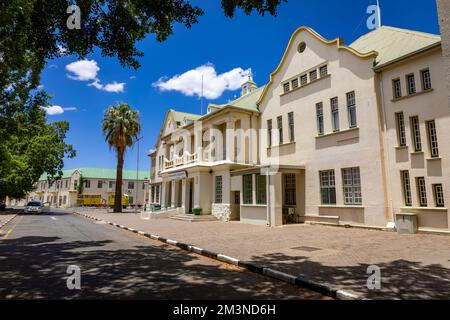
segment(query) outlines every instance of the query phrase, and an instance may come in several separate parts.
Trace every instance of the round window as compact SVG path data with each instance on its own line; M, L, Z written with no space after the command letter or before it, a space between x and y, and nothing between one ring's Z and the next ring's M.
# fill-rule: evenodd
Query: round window
M306 48L306 44L305 42L301 42L298 46L298 51L299 53L303 53L304 52Z

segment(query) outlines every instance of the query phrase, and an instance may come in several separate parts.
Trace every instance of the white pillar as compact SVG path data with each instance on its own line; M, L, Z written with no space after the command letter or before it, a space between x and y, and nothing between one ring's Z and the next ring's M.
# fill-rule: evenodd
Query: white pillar
M225 137L226 135L226 142L225 140L226 146L226 160L234 162L235 156L234 158L235 146L235 124L234 120L231 120L227 122L226 127L226 132Z

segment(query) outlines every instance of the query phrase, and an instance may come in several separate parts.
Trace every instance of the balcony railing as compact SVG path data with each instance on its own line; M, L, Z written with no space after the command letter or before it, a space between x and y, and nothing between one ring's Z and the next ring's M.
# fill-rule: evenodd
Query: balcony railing
M165 160L164 165L164 170L167 170L201 161L207 162L211 162L220 161L220 159L218 158L222 158L222 160L226 160L225 154L223 157L219 157L213 154L207 151L203 151L203 155L202 159L199 158L199 154L197 152L192 154L185 154L187 155L181 157L175 156L175 158L171 160Z

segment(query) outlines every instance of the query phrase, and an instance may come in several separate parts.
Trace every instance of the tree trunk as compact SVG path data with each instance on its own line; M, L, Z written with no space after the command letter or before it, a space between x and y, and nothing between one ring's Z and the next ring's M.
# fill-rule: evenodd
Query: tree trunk
M115 195L114 208L114 212L121 213L122 211L122 174L124 158L124 149L123 149L119 147L117 150L117 159L116 182Z

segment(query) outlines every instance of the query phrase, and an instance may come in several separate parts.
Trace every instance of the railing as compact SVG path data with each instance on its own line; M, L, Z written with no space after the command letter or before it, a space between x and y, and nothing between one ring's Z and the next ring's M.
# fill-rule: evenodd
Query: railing
M187 164L195 162L198 160L198 154L196 153L192 154L188 154L186 157L186 162Z
M165 169L169 169L174 167L174 162L172 159L171 161L167 160L165 162L164 168L165 166Z
M178 157L180 158L176 158L175 161L175 166L180 166L184 164L184 157Z

